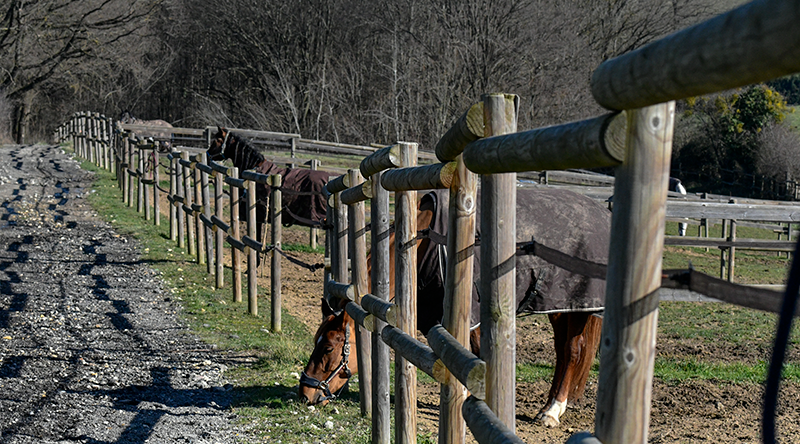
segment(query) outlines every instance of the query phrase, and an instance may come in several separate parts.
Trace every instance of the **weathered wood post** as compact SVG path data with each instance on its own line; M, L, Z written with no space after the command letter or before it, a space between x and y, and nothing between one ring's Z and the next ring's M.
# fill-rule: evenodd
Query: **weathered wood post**
M729 249L728 257L727 272L727 280L730 282L734 282L735 256L735 247L731 246ZM728 239L729 242L736 242L736 227L737 223L735 219L730 219L730 231ZM729 203L734 204L736 203L736 199L730 199Z
M310 227L310 234L309 245L312 250L316 250L318 243L318 229L314 227ZM310 162L310 170L318 170L321 162L317 159L312 159ZM291 140L294 142L294 138Z
M238 186L230 185L230 207L231 237L241 241L239 214L240 210L240 198L241 194ZM242 298L241 253L242 252L233 246L231 251L232 255L231 263L232 273L233 301L237 303L242 302ZM231 169L230 178L234 181L239 181L239 173L238 168L234 167Z
M153 182L154 178L153 173L149 168L150 163L154 152L154 146L150 144L143 144L140 153L144 159L144 163L140 163L143 167L140 173L141 175L140 181L142 184L142 190L144 198L143 208L144 206L145 220L148 221L153 218L151 206L151 194L148 189Z
M727 248L720 248L720 279L725 279L726 263L726 254ZM721 221L721 239L727 239L727 234L728 220L723 218Z
M134 159L138 158L138 149L136 148L137 142L132 136L127 139L128 151L128 172L127 176L128 180L127 182L128 198L127 202L129 207L133 207L135 198L135 189L134 184L138 162L134 163Z
M351 262L351 282L356 288L355 302L360 305L362 296L369 292L367 269L366 228L365 203L361 201L348 206L348 215L350 232L348 236L349 246L349 255ZM356 343L358 350L359 387L361 415L369 418L372 414L372 398L370 392L372 384L372 367L371 336L368 329L356 324ZM349 169L348 174L351 187L364 183L364 178L358 169Z
M175 191L174 195L176 198L174 205L176 213L177 235L178 248L182 249L186 248L186 232L187 225L185 221L185 213L182 207L184 200L184 178L183 167L180 161L183 157L183 152L173 152L173 163L175 171Z
M185 151L181 153L181 165L183 165L184 191L183 199L184 197L183 210L187 213L185 216L187 240L188 254L193 257L196 253L195 232L194 220L192 206L194 191L191 183L192 177L189 159L189 153Z
M154 165L153 166L153 185L154 225L156 226L160 226L160 194L159 184L160 178L160 174L159 170L160 164L160 156L159 152L157 148L155 148L152 153Z
M480 294L486 295L481 301L481 357L486 363L486 404L511 432L515 431L515 403L516 291L516 172L503 174L481 175L481 205L483 212L480 223L482 240L489 248L481 248L481 267ZM492 94L484 96L485 137L517 132L517 113L519 98L514 95Z
M417 258L416 245L417 191L395 191L395 302L398 307L398 318L396 327L414 338L416 330L416 280L417 274L416 270ZM416 416L417 393L416 388L417 383L416 370L413 364L401 356L395 356L395 444L416 444L417 421ZM416 143L399 142L400 148L400 166L405 167L416 166L418 148Z
M214 247L213 228L201 222L203 229L205 248L205 256L208 274L213 274L216 270L214 264ZM207 171L201 171L198 167L201 177L201 184L202 210L206 220L211 221L211 203L209 184L209 175ZM198 162L208 166L207 152L203 152L198 155Z
M215 261L216 269L215 273L216 281L215 279L216 288L220 289L224 287L224 248L225 232L216 225L214 227L216 260ZM215 216L222 221L223 218L224 202L223 179L223 173L215 170L214 173L215 199Z
M137 212L141 214L144 210L145 188L143 181L144 177L145 162L144 143L139 143L137 147L138 158L136 174L137 192Z
M282 304L281 283L281 256L280 252L282 247L282 194L280 188L282 184L282 178L279 174L269 176L269 181L272 192L269 203L269 214L271 226L271 239L273 248L271 254L271 331L275 333L280 333L282 329L281 308Z
M251 315L258 316L257 293L257 251L251 247L247 247L248 254L247 258L248 278L248 310ZM256 219L256 183L251 180L246 180L247 194L247 222L248 236L252 239L256 239L256 230L257 226Z
M203 187L203 183L202 179L203 173L196 165L199 160L199 155L191 156L192 163L191 167L193 171L194 179L194 200L195 204L191 206L194 220L194 224L196 231L196 239L197 243L196 256L198 264L207 264L206 255L206 229L205 225L200 218L200 214L204 212Z
M170 240L175 241L179 235L179 228L181 223L178 219L177 215L178 215L177 207L173 199L177 194L178 188L176 183L179 183L177 171L178 171L178 164L175 156L175 152L168 155L169 163L170 193L171 198L169 207L170 227Z
M389 209L389 192L380 185L382 172L376 172L370 176L373 188L373 196L371 202L371 260L372 264L371 283L372 294L381 300L388 301L390 293L390 262L389 235L390 224ZM376 319L376 333L372 335L372 363L373 376L372 385L373 411L372 444L390 444L390 352L389 348L377 332L382 332L387 323Z
M456 170L450 187L447 247L444 306L442 325L461 345L468 345L471 322L471 304L473 285L473 272L478 176L469 171L463 163L463 159L460 154L456 159ZM447 382L440 385L440 411L439 442L452 444L464 442L466 434L466 425L463 419L462 406L467 395L465 387L453 374L448 373Z
M612 217L612 232L607 277L606 304L601 343L601 360L597 399L596 436L604 444L617 444L646 443L650 411L658 309L658 289L661 284L661 269L663 249L663 240L674 117L674 102L628 111L628 128L625 160L616 172L614 211Z

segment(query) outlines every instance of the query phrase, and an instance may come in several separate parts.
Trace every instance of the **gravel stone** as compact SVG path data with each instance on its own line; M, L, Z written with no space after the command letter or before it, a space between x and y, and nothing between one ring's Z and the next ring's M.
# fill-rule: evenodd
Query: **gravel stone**
M0 355L0 442L9 444L38 443L240 443L242 435L235 429L230 397L232 385L224 377L226 357L188 332L179 319L180 307L155 271L140 259L138 242L120 236L107 224L99 220L84 198L90 191L92 177L58 147L39 145L0 147Z

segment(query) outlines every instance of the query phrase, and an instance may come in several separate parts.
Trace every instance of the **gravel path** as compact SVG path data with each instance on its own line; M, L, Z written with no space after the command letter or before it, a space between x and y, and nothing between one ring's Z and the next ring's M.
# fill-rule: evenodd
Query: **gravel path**
M91 177L57 147L39 145L0 147L0 307L0 443L238 443L230 401L230 386L221 374L226 370L225 358L187 332L178 319L180 309L155 272L139 260L138 244L119 235L94 215L84 197L89 191Z

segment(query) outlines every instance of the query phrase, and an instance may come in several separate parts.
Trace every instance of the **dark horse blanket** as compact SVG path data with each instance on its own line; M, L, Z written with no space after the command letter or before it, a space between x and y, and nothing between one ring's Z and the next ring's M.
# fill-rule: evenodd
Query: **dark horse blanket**
M544 187L532 189L517 189L517 242L528 242L532 240L563 253L596 263L607 263L610 234L610 212L604 207L585 196L566 190ZM605 295L605 281L569 272L532 255L516 256L516 290L518 313L596 312L603 310ZM425 332L442 318L443 278L443 249L433 240L418 251L418 301L426 301L418 312L419 329ZM420 199L419 210L433 210L434 215L430 230L445 236L447 231L449 190L436 190L426 194ZM479 323L479 297L478 290L480 245L475 250L473 305L472 315L473 326ZM480 207L475 226L479 230Z
M284 168L277 167L273 162L265 160L255 168L256 172L270 175L281 174L281 182L282 214L281 221L283 225L288 226L295 224L303 226L316 226L326 217L327 205L323 190L329 179L330 172L304 169ZM266 205L266 196L270 195L272 189L268 185L258 184L256 193L260 202Z

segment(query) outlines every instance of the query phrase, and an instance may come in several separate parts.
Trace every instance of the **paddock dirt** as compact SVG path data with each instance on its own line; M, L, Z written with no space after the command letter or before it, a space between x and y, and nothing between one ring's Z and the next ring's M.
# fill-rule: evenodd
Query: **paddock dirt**
M650 443L687 443L704 442L727 443L761 443L761 418L763 387L757 384L733 384L702 380L693 380L671 384L654 380L649 437ZM597 379L593 375L590 379L584 398L565 412L560 428L550 429L532 421L544 402L549 388L549 381L519 384L517 388L517 410L516 433L527 443L564 443L574 432L594 430L595 400L597 392ZM690 339L670 337L658 337L658 354L678 359L708 360L720 363L753 363L759 360L769 361L769 350L755 345L734 345L723 342L709 344ZM300 268L287 265L282 268L283 300L288 311L306 323L313 332L316 328L320 317L321 272L313 275ZM545 315L534 315L517 319L517 356L519 361L553 365L551 328ZM777 428L780 442L800 442L800 385L795 383L782 383ZM418 428L420 433L436 437L438 422L438 384L420 384L418 395ZM308 241L308 229L284 230L284 243L303 243ZM298 256L310 263L319 262L322 256L302 253ZM800 355L796 349L789 353L789 361L798 362ZM468 431L468 442L476 442Z

